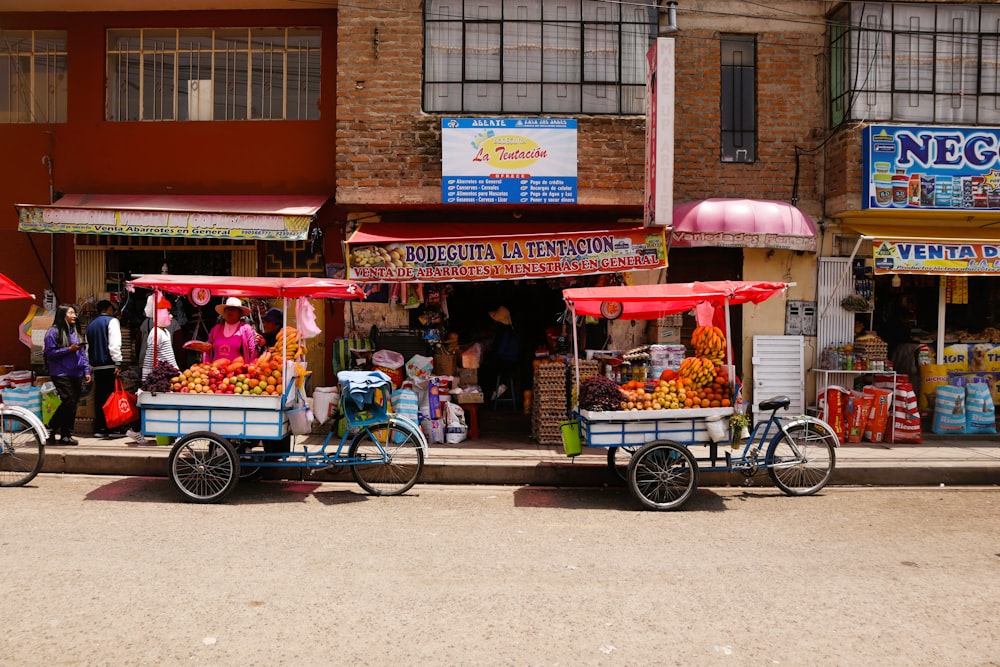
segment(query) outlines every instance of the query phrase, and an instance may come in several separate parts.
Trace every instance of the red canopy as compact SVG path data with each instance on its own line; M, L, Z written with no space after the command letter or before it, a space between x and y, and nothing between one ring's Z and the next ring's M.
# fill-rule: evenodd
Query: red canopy
M286 278L150 274L135 279L129 282L131 286L159 290L173 294L188 294L193 288L207 288L214 297L242 296L295 298L300 297L325 298L343 300L360 300L364 298L362 287L348 280L308 277Z
M5 300L26 298L34 301L34 296L26 291L10 279L4 275L0 273L0 299Z
M703 303L708 303L716 307L749 303L759 303L786 289L790 284L781 282L737 281L709 281L703 282L584 288L572 288L563 290L564 301L576 315L603 317L613 316L627 320L649 320L664 316L688 311Z

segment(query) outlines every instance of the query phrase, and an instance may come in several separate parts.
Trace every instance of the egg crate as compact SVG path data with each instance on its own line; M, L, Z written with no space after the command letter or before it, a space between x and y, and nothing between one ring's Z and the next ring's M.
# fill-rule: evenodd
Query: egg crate
M880 341L859 341L854 344L854 354L863 356L867 359L872 360L886 359L888 355L888 350L887 343Z
M552 378L565 378L566 372L566 366L559 364L538 365L534 370L534 372L536 377Z

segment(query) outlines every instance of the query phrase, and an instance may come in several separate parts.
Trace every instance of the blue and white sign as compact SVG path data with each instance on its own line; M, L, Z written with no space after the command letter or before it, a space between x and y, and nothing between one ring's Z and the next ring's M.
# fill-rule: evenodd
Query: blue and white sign
M983 127L889 126L873 125L864 130L864 158L863 208L978 210L1000 209L1000 129Z
M577 204L577 121L573 119L549 118L442 118L442 203L449 204Z

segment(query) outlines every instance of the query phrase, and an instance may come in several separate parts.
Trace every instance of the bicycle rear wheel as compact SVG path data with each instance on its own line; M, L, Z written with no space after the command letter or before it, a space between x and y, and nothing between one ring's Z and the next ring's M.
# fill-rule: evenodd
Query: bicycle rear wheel
M239 461L236 451L226 438L210 432L202 431L185 435L174 444L168 459L168 467L170 480L174 487L186 501L198 503L212 503L221 501L235 488L239 480Z
M787 427L787 434L779 432L771 442L766 454L765 463L770 477L775 485L785 493L792 496L804 496L814 494L824 487L831 479L835 465L835 452L831 434L818 424L811 422L804 422Z
M0 419L0 487L10 487L23 486L32 480L41 469L44 461L44 445L39 435L28 421L19 415L4 413Z
M350 465L352 474L356 482L371 495L402 495L415 484L423 468L424 456L419 437L413 428L391 419L387 424L363 428L353 439L348 451L348 457L353 461Z
M690 498L698 484L698 471L697 462L685 445L668 441L656 441L643 446L634 453L629 464L626 480L632 493L645 508L656 510L671 510L679 507Z

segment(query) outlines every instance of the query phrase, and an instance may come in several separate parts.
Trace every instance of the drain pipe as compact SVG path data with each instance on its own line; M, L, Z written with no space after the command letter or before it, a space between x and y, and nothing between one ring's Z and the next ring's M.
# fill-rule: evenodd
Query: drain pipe
M660 32L660 35L678 32L676 17L676 10L678 2L675 0L669 0L666 2L667 8L667 18L668 22L667 25L662 28Z

